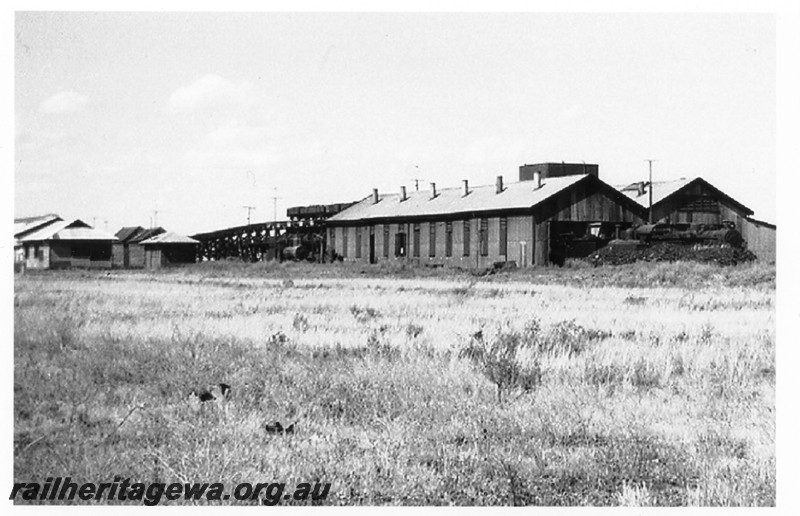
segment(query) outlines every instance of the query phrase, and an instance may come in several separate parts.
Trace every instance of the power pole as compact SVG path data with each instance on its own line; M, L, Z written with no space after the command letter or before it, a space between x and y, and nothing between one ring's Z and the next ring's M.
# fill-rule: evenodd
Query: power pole
M251 212L256 209L254 206L250 206L246 205L242 207L247 210L247 225L249 226L251 223Z
M653 198L652 193L653 187L652 170L652 166L653 162L658 160L650 159L645 159L649 164L649 175L648 192L649 196L648 213L648 223L651 224L653 223L653 217L652 210Z
M424 180L424 178L413 178L412 181L414 181L415 185L415 191L419 191L419 182ZM419 172L419 166L414 164L415 174Z
M271 198L273 201L273 222L277 222L277 200L282 198L277 196L277 187L273 187L274 194Z

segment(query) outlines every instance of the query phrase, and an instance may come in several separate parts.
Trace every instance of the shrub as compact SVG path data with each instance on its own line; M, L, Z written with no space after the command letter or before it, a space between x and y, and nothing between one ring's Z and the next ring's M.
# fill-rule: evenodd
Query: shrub
M410 323L406 327L406 334L409 339L415 339L421 335L424 330L422 326Z
M293 320L293 328L300 332L306 332L311 327L306 316L300 313L296 313Z
M629 295L624 299L623 303L629 305L644 305L646 302L646 298L641 296L635 296Z
M380 316L380 313L376 310L370 307L362 308L356 305L351 305L350 310L351 314L355 317L358 322L362 323L366 323Z
M538 347L541 352L562 353L570 356L579 354L586 350L592 341L596 341L603 340L610 337L611 333L606 331L594 329L588 329L578 324L573 320L569 320L560 322L551 328L546 339L537 339Z
M473 334L471 341L462 351L460 356L469 358L477 370L496 386L498 403L502 403L503 393L518 390L525 392L530 392L542 382L542 371L538 359L534 359L533 363L528 365L522 365L518 359L519 351L532 347L532 342L526 338L523 333L515 331L500 331L491 343L484 341L482 330Z

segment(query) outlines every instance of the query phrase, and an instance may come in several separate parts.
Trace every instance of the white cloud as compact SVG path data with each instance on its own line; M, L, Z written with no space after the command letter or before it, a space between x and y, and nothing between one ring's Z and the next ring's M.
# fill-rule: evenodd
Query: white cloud
M42 113L55 114L76 112L83 108L88 103L88 97L73 91L64 91L56 94L43 101L40 105L40 110Z
M183 155L183 162L192 168L201 169L231 170L240 169L262 169L268 165L279 162L282 157L274 141L270 139L269 128L263 125L250 125L234 120L220 126L214 130L206 134L205 141L201 148L191 150Z
M246 81L237 82L231 81L214 74L209 74L189 85L179 88L170 96L168 104L171 110L178 112L194 112L206 109L223 107L245 109L253 107L259 101L260 93L254 85Z

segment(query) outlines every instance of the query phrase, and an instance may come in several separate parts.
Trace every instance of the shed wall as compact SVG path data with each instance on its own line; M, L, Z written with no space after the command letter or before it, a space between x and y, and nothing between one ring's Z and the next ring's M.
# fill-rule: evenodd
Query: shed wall
M744 234L747 213L743 212L740 208L730 205L724 198L719 196L699 182L684 190L671 196L654 206L653 217L654 222L660 222L674 224L688 223L693 224L720 224L724 221L733 222L737 230ZM716 199L718 210L714 211L695 210L689 209L690 203L699 198Z
M534 211L535 226L533 230L534 238L533 247L534 265L544 265L550 263L550 221L614 222L643 222L640 216L620 204L595 185L583 183L578 185L574 188L539 205Z
M137 243L131 243L128 246L129 261L127 265L131 268L145 268L145 250L143 246Z
M747 243L747 248L757 255L758 260L766 262L776 262L776 228L772 227L745 219L742 224L742 235Z
M127 266L125 259L127 244L119 242L120 243L112 243L112 267L117 268L123 268Z

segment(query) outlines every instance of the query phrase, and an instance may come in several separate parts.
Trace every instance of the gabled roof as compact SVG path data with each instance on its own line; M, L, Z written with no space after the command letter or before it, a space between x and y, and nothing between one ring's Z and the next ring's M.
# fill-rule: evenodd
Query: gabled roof
M627 198L592 174L580 174L567 176L542 178L541 188L534 188L534 181L523 181L505 184L502 192L498 194L495 185L472 186L468 195L464 197L462 188L448 188L437 190L437 196L431 200L431 191L416 191L408 193L405 201L400 202L400 194L380 194L378 203L373 203L373 196L368 196L347 209L329 218L326 223L332 224L375 219L425 217L485 212L524 210L533 208L546 200L583 182L595 182L610 195L637 212L641 211L641 206Z
M725 200L727 204L731 205L750 215L754 214L752 210L721 191L700 177L693 178L683 178L676 180L656 182L652 182L653 200L653 206L655 206L681 191L696 184L701 184L706 188L710 190L717 196ZM649 199L648 188L645 184L645 192L642 196L638 194L638 183L633 183L629 185L619 186L615 186L620 192L644 207L648 207Z
M152 237L165 232L166 230L161 227L157 227L153 228L143 229L132 237L128 242L132 244L138 244Z
M14 219L14 234L15 238L19 238L54 222L62 220L61 217L55 214L48 214L46 215L32 217L18 218Z
M137 235L139 233L145 229L139 225L135 227L124 227L119 230L115 235L120 242L126 242Z
M27 235L19 239L23 242L46 241L51 240L82 240L115 241L116 237L92 227L79 219L71 221L57 221Z
M677 180L653 182L653 203L654 205L690 184L694 179L681 178ZM620 192L641 205L647 208L649 201L648 185L644 183L644 194L639 195L639 181L628 185L619 185L615 186Z
M541 188L535 189L533 180L505 184L502 193L496 193L496 185L477 186L471 187L468 195L464 197L462 188L445 188L437 191L437 196L431 200L431 191L415 191L407 193L407 199L401 202L399 194L380 194L378 203L373 203L373 196L368 196L347 209L329 218L327 222L332 223L372 219L395 218L446 215L475 212L485 212L501 210L528 209L584 180L592 175L574 175L570 176L543 178Z
M146 245L167 244L199 244L200 242L192 238L169 231L151 237L141 242L141 245L148 246Z

